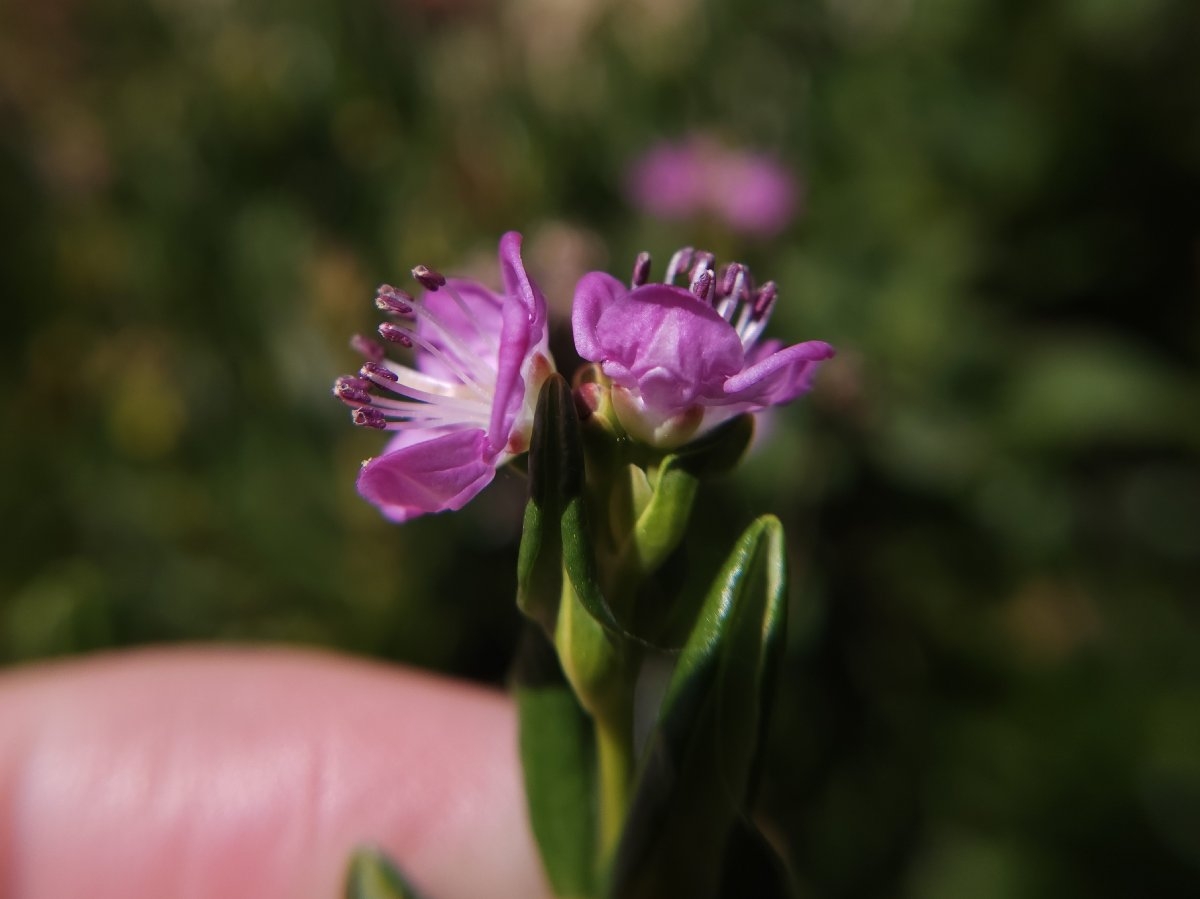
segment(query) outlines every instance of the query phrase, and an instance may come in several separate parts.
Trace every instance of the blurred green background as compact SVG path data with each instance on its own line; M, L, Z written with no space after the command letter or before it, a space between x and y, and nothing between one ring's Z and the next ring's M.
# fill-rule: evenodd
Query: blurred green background
M50 0L0 5L1 511L0 658L5 664L157 641L271 641L321 645L501 683L519 624L511 599L523 483L509 472L464 512L392 527L353 493L356 465L380 447L328 393L334 376L358 367L346 338L375 326L372 288L420 263L494 279L495 240L510 227L526 233L526 260L556 307L559 359L568 358L567 312L574 278L597 266L623 276L640 248L663 260L680 243L700 243L782 285L772 334L838 345L811 398L773 417L771 441L701 501L697 558L721 552L757 512L776 511L790 530L794 616L761 806L767 825L787 847L805 897L1200 896L1200 5L1190 0L399 0L343 4L327 0ZM657 140L698 132L779 155L807 185L806 210L774 240L749 242L713 221L655 223L631 208L620 187L628 163Z

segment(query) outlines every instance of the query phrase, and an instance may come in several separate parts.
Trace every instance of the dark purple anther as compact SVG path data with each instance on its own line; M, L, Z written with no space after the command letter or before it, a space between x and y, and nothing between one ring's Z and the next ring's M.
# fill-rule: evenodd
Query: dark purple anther
M651 269L651 255L647 252L643 251L637 255L633 271L631 286L635 288L645 285L648 281Z
M369 390L372 385L370 381L360 377L349 375L339 376L335 382L335 389L339 389L346 388L363 391Z
M707 302L710 300L714 277L713 273L709 268L699 273L699 274L693 281L691 285L691 291L697 298Z
M354 406L363 406L371 404L371 398L369 393L365 390L343 383L337 383L334 388L334 395L347 404Z
M777 284L773 281L768 281L762 285L755 295L752 311L753 316L757 319L762 318L768 314L773 306L777 295Z
M351 347L368 361L375 362L381 362L385 357L385 352L383 347L376 341L361 334L357 334L352 337L350 343Z
M383 413L377 409L370 407L364 407L353 410L352 419L354 423L359 426L375 429L386 429L387 421Z
M376 378L392 382L398 382L398 376L384 365L379 363L371 362L366 362L360 370L360 374L363 378L368 379Z
M410 349L413 345L413 341L408 330L389 322L385 322L380 325L378 330L381 336L387 341L399 344Z
M729 296L733 293L736 286L737 277L742 268L740 264L735 262L722 267L718 281L717 296L722 299Z
M385 284L378 288L375 301L377 307L382 311L398 315L406 316L412 313L414 300L412 296L404 291Z
M424 287L430 291L435 291L446 284L446 280L444 276L435 270L423 265L417 265L412 270L412 276Z

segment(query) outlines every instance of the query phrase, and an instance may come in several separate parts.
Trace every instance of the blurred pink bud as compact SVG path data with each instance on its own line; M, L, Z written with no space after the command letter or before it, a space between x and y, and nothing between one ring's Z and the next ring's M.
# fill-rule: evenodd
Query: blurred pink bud
M781 232L797 214L800 197L800 187L794 175L777 159L765 154L727 148L704 136L694 136L681 142L657 144L631 164L626 180L626 193L632 204L650 216L668 219L683 219L706 214L718 219L731 229L740 233L768 236Z

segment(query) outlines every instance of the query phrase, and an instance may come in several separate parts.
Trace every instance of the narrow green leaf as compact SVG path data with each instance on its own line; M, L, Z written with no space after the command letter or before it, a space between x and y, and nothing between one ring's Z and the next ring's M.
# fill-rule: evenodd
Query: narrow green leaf
M560 523L564 506L582 493L584 478L584 461L577 414L569 385L561 375L554 374L544 384L539 396L531 438L529 461L530 498L527 504L518 559L518 607L529 617L541 624L548 634L553 634L562 587L562 543Z
M782 529L776 518L761 517L742 535L710 590L678 662L640 769L628 817L607 887L608 896L637 899L669 895L714 896L721 881L722 865L732 829L747 805L783 635L786 604L786 576Z
M376 849L360 849L352 856L347 868L344 891L344 899L421 899L420 895L404 878L385 853Z
M582 897L594 893L595 795L592 724L568 687L552 646L538 629L528 627L514 668L514 690L520 722L520 748L530 820L549 880L556 895Z

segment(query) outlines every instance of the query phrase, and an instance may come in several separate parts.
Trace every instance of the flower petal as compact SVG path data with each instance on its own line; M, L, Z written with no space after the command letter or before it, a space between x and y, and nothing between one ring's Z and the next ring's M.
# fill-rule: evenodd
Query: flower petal
M466 279L448 278L445 286L437 291L425 291L420 301L453 336L455 341L477 357L488 358L495 354L495 341L501 330L502 298L478 282ZM417 368L424 373L452 381L457 379L444 363L433 355L418 348L415 357ZM418 320L417 330L422 337L444 352L449 349L449 342L440 328L430 326L427 320ZM451 295L451 291L456 291L467 311L464 311ZM451 350L451 356L461 356L461 350Z
M628 293L629 289L620 281L607 273L596 271L584 275L577 284L572 309L572 329L576 350L583 359L594 362L602 361L604 352L602 342L596 330L599 319L604 310Z
M748 404L759 407L788 402L809 390L819 363L832 357L835 352L832 346L822 341L809 341L782 349L762 359L725 381L723 391L726 402Z
M545 335L547 312L546 300L541 291L526 273L520 254L522 237L518 232L508 232L502 237L499 247L500 264L506 292L506 297L501 309L502 320L496 386L488 432L488 442L491 454L496 455L505 448L514 422L524 399L524 383L520 370L532 351Z
M711 307L683 288L659 284L650 284L633 290L602 309L593 330L598 344L598 355L606 374L621 386L637 387L649 407L672 413L683 410L702 397L721 396L725 380L742 368L744 358L742 345L735 329Z
M482 490L494 477L495 469L486 453L487 436L481 428L449 432L390 451L367 462L360 471L357 484L360 494L378 507L390 519L401 522L423 514L459 509Z

